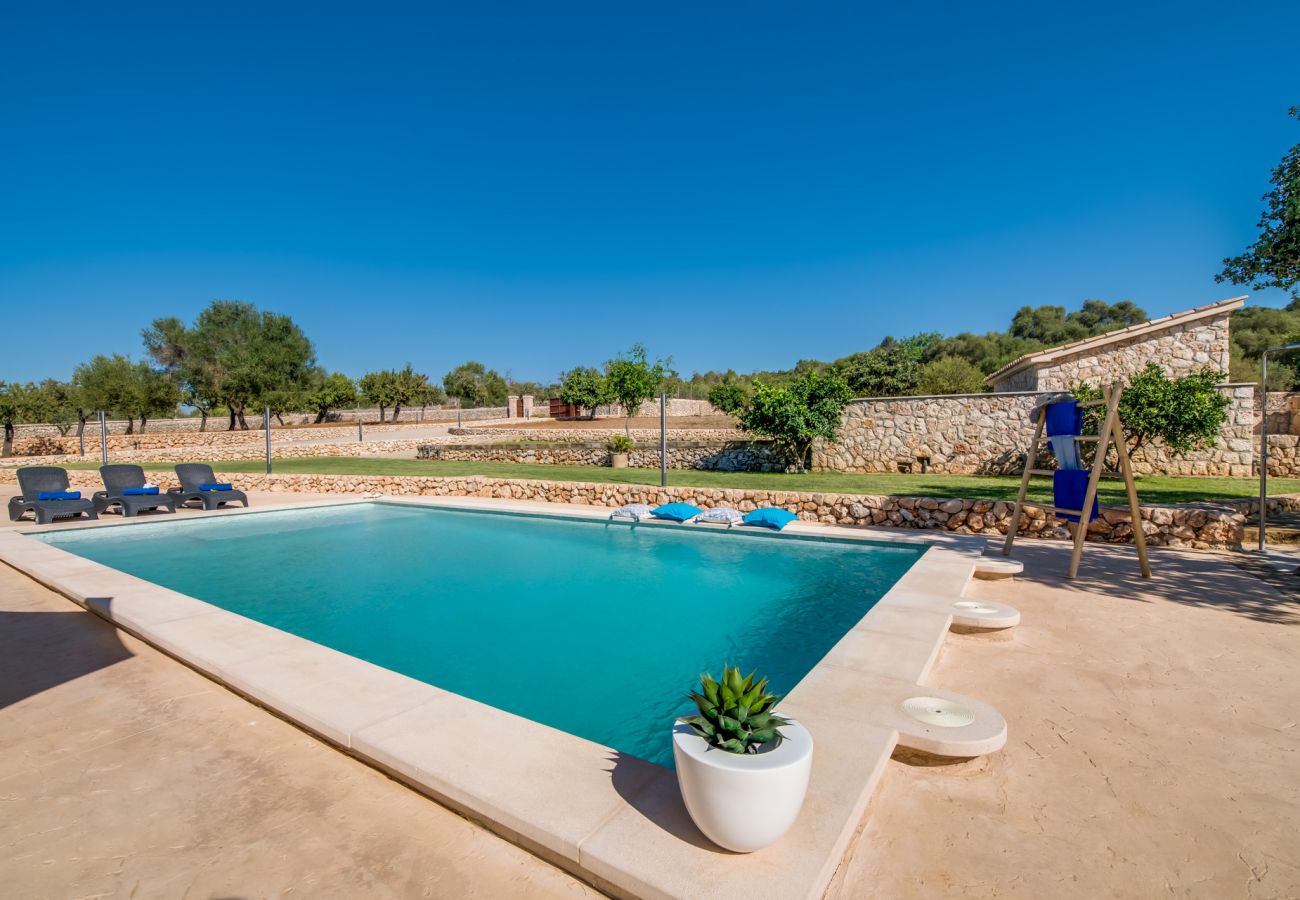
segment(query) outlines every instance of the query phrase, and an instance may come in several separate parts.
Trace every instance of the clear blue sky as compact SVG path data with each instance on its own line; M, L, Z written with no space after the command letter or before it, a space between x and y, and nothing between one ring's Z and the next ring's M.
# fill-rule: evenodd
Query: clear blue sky
M1300 4L951 4L595 4L211 4L6 4L0 39L0 292L4 340L0 380L62 377L93 352L141 353L138 331L157 315L191 318L212 298L239 298L295 316L315 342L321 364L353 374L409 361L436 376L472 357L521 379L549 379L573 364L597 364L638 339L682 370L773 368L868 348L886 334L1004 328L1019 305L1131 299L1156 316L1244 292L1212 281L1220 260L1251 242L1269 171L1300 135L1286 108L1300 102ZM1256 294L1252 302L1283 304L1278 291Z

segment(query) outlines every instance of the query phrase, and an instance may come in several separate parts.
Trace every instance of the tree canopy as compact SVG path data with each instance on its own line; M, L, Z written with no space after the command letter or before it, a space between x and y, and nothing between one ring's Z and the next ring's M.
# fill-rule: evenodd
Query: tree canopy
M801 474L811 465L811 448L818 438L832 443L838 440L843 411L853 395L844 377L834 370L824 373L808 371L787 385L771 385L760 382L755 384L753 395L740 410L738 416L741 427L750 433L770 438L789 463Z
M483 364L475 361L468 361L451 370L444 376L443 385L447 396L457 398L463 407L472 408L505 406L508 394L508 388L505 379L494 370L487 369Z
M1262 196L1266 205L1257 224L1259 235L1255 242L1240 255L1223 260L1223 269L1216 277L1216 281L1249 286L1256 290L1275 288L1290 291L1294 302L1300 301L1300 142L1288 150L1279 164L1272 170L1270 181L1272 188ZM1288 114L1300 120L1300 106L1290 108Z
M610 399L623 407L625 414L625 430L630 437L630 422L642 403L657 395L669 371L669 362L661 359L650 362L645 346L637 342L627 352L606 363L605 381Z
M1156 363L1151 363L1130 379L1120 398L1118 412L1131 454L1137 454L1157 440L1173 454L1184 455L1195 450L1213 447L1225 421L1231 401L1218 387L1226 378L1225 373L1208 369L1171 380ZM1085 432L1100 431L1101 406L1087 410ZM1101 399L1101 389L1079 385L1073 392L1078 399L1085 401Z
M157 320L141 334L149 355L181 384L183 400L205 412L220 404L228 409L230 429L249 427L244 415L248 409L263 405L279 410L302 403L318 375L313 344L289 316L265 311L243 301L215 300L199 314L191 328L172 317Z
M595 369L578 367L562 374L558 397L562 403L586 410L589 418L593 418L597 407L607 403L611 400L608 383L603 375Z

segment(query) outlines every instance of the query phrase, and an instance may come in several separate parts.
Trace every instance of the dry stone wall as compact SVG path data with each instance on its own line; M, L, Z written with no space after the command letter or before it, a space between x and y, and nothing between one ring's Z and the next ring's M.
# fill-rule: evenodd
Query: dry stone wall
M330 476L322 475L261 475L233 473L218 476L250 491L362 494L376 493L399 496L463 496L578 504L614 508L629 503L661 504L681 500L704 508L727 506L746 512L761 506L777 506L790 510L806 521L849 526L899 527L995 537L1008 530L1013 504L1000 501L849 495L832 493L575 483L469 477ZM1139 524L1150 545L1198 549L1237 549L1241 545L1246 518L1255 508L1256 502L1247 500L1216 505L1142 506ZM1089 524L1088 541L1131 544L1134 526L1127 509L1102 508L1102 517ZM1027 538L1067 539L1067 530L1040 510L1027 510L1022 533ZM69 473L73 488L84 491L97 488L96 473L78 470ZM1270 513L1300 508L1300 497L1269 498ZM164 487L176 483L172 472L152 471L148 476ZM13 470L0 470L0 483L12 484L16 481Z
M108 446L110 454L128 451L182 448L202 448L206 451L237 447L264 447L265 432L258 430L222 431L204 432L149 432L131 435L109 433ZM273 447L308 442L356 442L358 428L350 426L292 429L271 429ZM79 441L75 434L61 437L41 436L24 436L21 431L15 441L15 456L69 455L79 453ZM363 430L366 436L398 433L413 426L389 423L364 425ZM100 451L100 434L86 431L85 446L88 455L98 455Z
M568 442L551 445L536 443L518 445L425 443L417 447L417 458L429 460L486 461L536 464L602 466L609 465L610 453L603 443ZM686 469L732 471L784 471L784 464L766 442L707 443L681 441L669 443L667 450L667 468ZM656 443L653 447L635 447L629 455L629 464L634 467L659 468L661 464L660 452Z
M385 423L379 423L379 408L346 409L333 412L327 416L326 423L355 423L359 418L369 428L392 424L428 424L452 422L459 421L480 421L506 418L507 407L490 407L458 410L454 407L402 408L395 418L392 408L385 410ZM226 417L209 417L206 430L199 432L203 422L198 416L148 420L145 433L172 432L212 434L228 433ZM16 437L58 437L65 436L59 426L52 424L21 424L16 427ZM279 418L273 417L273 428L284 425L307 425L315 423L316 413L285 413ZM114 419L107 422L109 435L126 435L128 421ZM263 415L259 412L245 416L251 430L261 431ZM98 440L98 421L87 421L86 431L88 439L93 431Z

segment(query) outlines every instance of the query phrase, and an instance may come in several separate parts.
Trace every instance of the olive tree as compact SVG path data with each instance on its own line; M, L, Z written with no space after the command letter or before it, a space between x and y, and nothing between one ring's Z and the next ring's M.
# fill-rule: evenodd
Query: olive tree
M494 370L488 369L481 363L474 361L468 361L453 369L444 376L443 385L447 396L456 398L462 406L470 408L505 406L508 395L508 388L506 380Z
M306 400L308 407L316 413L315 424L324 422L332 410L354 406L358 401L357 385L343 373L336 372L325 375L322 371L308 394Z

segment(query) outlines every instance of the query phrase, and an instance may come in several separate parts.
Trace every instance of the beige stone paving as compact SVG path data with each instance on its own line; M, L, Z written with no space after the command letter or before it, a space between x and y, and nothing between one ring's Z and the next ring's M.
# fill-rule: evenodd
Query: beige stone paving
M1062 582L1066 556L1059 548L1025 543L1015 550L1027 570L1016 582L975 582L967 593L1020 607L1023 621L1011 642L952 634L930 681L990 702L1007 717L1010 735L1006 749L990 758L954 766L925 767L892 760L878 790L861 837L827 893L834 900L946 896L1052 898L1132 897L1281 898L1300 894L1300 606L1218 555L1157 551L1152 553L1153 584L1142 585L1131 550L1088 547L1077 583Z
M13 898L114 897L596 897L597 893L528 853L353 760L4 566L0 568L0 895Z
M862 833L831 885L828 897L1300 897L1300 608L1294 576L1285 595L1218 555L1156 551L1152 584L1137 580L1130 550L1089 546L1078 582L1064 583L1065 550L1028 542L1016 548L1028 569L1016 582L976 582L968 594L1018 605L1025 619L1012 640L951 635L930 681L993 703L1010 721L1008 748L989 759L945 767L890 761ZM0 778L0 880L6 896L594 896L584 885L241 699L5 567L0 567ZM275 493L252 499L280 503L313 499Z

